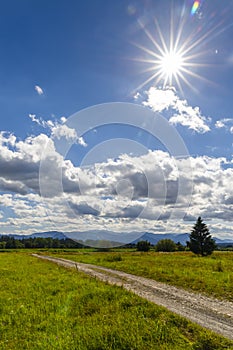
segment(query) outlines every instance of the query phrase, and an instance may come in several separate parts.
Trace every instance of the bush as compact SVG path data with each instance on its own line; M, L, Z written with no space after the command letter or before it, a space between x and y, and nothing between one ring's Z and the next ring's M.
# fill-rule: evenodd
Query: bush
M172 252L176 251L176 244L170 239L163 239L161 240L156 244L155 249L156 251L167 252Z
M137 250L139 251L148 252L150 249L150 242L146 241L139 241L137 244Z

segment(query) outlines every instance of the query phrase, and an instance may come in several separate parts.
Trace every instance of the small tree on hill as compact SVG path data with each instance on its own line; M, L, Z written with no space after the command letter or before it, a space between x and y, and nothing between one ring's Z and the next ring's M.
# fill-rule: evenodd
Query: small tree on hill
M139 251L148 252L150 249L150 242L146 241L139 241L137 244L137 250Z
M190 240L191 241L187 242L187 245L193 253L198 254L204 256L212 254L212 253L216 247L215 241L216 240L212 239L211 235L207 226L199 216L190 234Z
M155 249L156 251L167 252L172 252L176 251L176 245L173 240L169 239L162 239L156 244Z

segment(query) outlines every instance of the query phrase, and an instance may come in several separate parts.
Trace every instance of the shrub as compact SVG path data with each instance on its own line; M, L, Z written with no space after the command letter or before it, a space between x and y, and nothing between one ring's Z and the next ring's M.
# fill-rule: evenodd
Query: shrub
M139 251L148 252L150 249L150 242L146 241L139 241L137 244L137 250Z
M161 240L156 244L155 249L156 251L167 252L172 252L176 251L176 244L170 239L163 239Z

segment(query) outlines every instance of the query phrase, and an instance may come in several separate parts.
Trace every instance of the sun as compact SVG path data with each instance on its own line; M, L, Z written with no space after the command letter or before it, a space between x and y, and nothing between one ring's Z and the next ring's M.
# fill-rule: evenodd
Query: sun
M184 64L183 56L177 52L173 50L169 51L171 52L166 53L161 57L161 61L159 65L160 70L165 82L170 82L168 83L172 84L173 77L177 80L178 74L179 76L183 68L183 62Z
M154 86L158 84L163 87L171 86L177 88L183 93L183 84L196 92L198 92L192 79L202 80L209 84L214 84L210 80L206 79L203 75L199 74L200 68L210 66L206 59L206 54L208 51L204 48L211 38L215 36L220 25L219 23L210 27L210 29L205 31L201 31L193 26L191 31L189 27L189 20L190 16L186 17L182 14L180 18L176 18L178 24L175 23L175 19L173 15L173 11L171 11L171 17L170 22L164 33L163 33L157 20L155 18L155 29L152 34L141 20L137 20L139 25L149 40L147 46L136 43L132 43L144 53L142 57L138 57L133 59L148 65L142 72L150 74L148 78L133 91L135 92L152 81ZM191 15L196 12L197 2L194 2L195 8L191 10Z
M134 45L136 46L146 53L147 58L138 58L135 60L146 63L150 66L143 71L146 72L152 72L148 79L143 82L137 89L142 87L152 81L154 81L154 84L162 83L163 87L176 85L182 92L182 83L184 83L193 89L193 87L189 81L187 76L202 79L201 76L194 72L194 68L201 66L201 65L198 61L199 56L203 53L197 52L196 48L204 39L204 37L195 41L193 37L188 37L181 42L181 38L183 33L183 25L178 30L176 34L172 28L170 31L170 36L167 43L157 22L156 23L157 34L156 38L149 32L143 24L139 21L140 26L153 45L152 48L137 44Z

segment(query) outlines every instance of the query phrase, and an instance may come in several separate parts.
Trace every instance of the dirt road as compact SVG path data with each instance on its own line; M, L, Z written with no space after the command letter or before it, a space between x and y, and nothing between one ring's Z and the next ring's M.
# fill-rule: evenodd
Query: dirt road
M217 333L222 335L227 338L233 340L233 303L228 301L222 301L207 297L200 294L188 292L179 288L149 279L110 269L90 264L79 263L69 260L47 256L32 254L34 256L38 258L48 260L68 268L74 268L96 278L111 284L119 285L132 292L158 305L164 306L171 311Z

